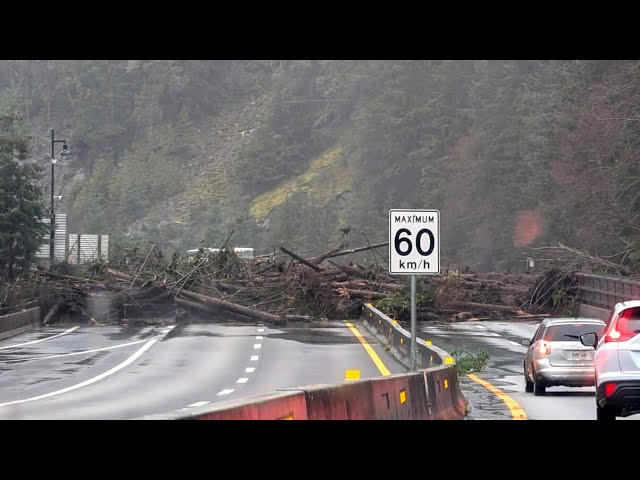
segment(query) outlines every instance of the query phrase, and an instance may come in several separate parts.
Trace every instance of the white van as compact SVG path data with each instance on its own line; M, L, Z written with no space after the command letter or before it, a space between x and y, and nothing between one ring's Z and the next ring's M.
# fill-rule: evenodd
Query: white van
M234 251L239 258L245 260L254 260L254 248L236 247L235 246ZM201 249L192 249L187 251L187 256L192 256L198 253ZM207 248L203 250L216 254L220 252L220 249L216 248Z

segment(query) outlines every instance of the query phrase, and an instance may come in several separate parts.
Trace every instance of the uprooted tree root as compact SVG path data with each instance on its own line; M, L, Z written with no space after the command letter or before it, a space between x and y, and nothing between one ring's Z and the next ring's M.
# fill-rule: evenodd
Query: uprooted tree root
M527 295L521 307L533 313L564 314L572 316L576 314L577 308L577 291L576 287L577 283L575 272L556 269L551 269L539 275Z

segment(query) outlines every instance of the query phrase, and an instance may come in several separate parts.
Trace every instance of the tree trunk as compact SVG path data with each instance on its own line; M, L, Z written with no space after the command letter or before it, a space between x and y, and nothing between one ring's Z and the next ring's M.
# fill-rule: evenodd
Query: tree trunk
M57 302L49 311L45 317L43 321L43 325L48 325L51 321L55 315L57 315L58 311L59 311L63 304L63 302Z
M283 320L281 317L268 313L256 310L223 300L214 299L214 298L191 292L183 289L179 294L190 299L204 304L214 308L214 309L230 311L250 318L269 323L282 324Z
M322 271L322 269L316 265L285 248L285 247L281 246L281 250L288 255L311 268L315 271L318 272Z
M499 311L511 312L515 313L515 309L516 308L502 305L488 304L473 302L456 301L458 302L451 302L450 305L473 310L490 311L496 310Z

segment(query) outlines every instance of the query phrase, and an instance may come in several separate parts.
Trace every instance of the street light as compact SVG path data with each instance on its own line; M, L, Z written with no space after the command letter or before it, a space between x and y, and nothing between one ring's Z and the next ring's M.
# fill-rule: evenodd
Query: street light
M67 156L71 155L68 149L66 140L56 140L54 134L54 129L51 129L51 201L50 224L50 268L52 268L54 264L55 226L54 196L55 165L57 161L55 158L55 143L63 143L63 148L59 155L63 156Z

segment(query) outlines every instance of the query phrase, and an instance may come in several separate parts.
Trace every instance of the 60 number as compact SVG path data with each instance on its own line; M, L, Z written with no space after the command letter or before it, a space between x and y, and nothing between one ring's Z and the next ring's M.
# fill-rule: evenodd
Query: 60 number
M416 236L416 242L415 246L420 255L427 256L433 252L435 242L433 233L429 229L426 228L419 230ZM413 247L410 238L406 237L401 237L402 234L411 235L411 230L404 228L397 230L394 240L395 250L401 256L406 256L410 254ZM429 247L425 252L422 248L422 237L425 233L429 238ZM406 245L404 249L400 247L404 244Z

